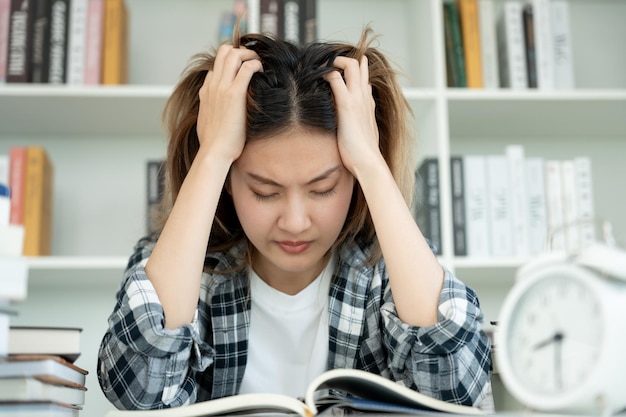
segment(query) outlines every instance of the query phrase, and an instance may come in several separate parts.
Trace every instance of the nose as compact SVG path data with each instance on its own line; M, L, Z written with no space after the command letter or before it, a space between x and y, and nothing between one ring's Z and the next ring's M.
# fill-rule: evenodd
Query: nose
M311 225L311 219L308 205L304 198L297 196L290 196L285 202L280 213L277 224L280 229L294 235L300 234L308 229Z

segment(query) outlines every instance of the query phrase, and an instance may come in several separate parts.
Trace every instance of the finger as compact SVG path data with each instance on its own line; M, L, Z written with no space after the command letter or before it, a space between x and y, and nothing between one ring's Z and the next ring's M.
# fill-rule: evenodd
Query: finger
M347 88L345 82L342 77L338 70L334 70L322 76L329 84L334 95L336 99L346 92L347 92Z
M352 90L359 87L361 83L361 75L358 61L355 59L342 56L338 56L334 61L333 66L342 70L344 75L346 87L350 90Z
M223 79L234 80L241 68L244 63L254 59L260 63L260 59L257 53L251 50L245 49L233 48L228 54L225 58L224 67L223 66L222 77Z
M360 66L360 77L362 85L362 86L367 89L364 91L368 91L367 87L371 86L369 78L369 64L367 56L363 55L360 61L359 68Z
M224 64L225 58L228 54L233 48L233 45L223 44L218 48L214 61L213 68L214 78L220 79L223 71Z
M248 61L243 62L239 70L236 75L234 83L240 86L243 90L247 90L249 84L252 77L255 73L263 71L263 67L261 61L257 59L247 60Z

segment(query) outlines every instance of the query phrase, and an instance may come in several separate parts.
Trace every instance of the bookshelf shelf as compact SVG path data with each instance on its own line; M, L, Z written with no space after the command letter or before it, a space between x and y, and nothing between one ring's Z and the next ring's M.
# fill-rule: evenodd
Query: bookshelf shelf
M112 256L108 257L98 257L92 256L88 257L70 256L52 256L48 257L27 257L27 263L30 270L47 271L89 270L101 270L122 271L126 265L128 258Z

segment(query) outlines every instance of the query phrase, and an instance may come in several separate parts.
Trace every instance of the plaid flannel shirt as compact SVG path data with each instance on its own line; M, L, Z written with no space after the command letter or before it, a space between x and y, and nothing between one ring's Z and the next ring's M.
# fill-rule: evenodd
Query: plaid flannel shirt
M164 313L156 293L143 268L155 242L151 238L144 238L138 242L131 257L100 347L97 372L100 385L107 398L119 409L149 409L173 407L237 394L246 367L250 304L247 271L220 275L203 273L199 301L194 322L173 330L164 328ZM391 293L387 272L383 259L373 266L365 264L369 248L347 245L338 250L338 264L329 293L329 347L328 368L356 368L379 374L425 394L445 401L488 408L492 406L490 375L491 363L490 342L482 330L483 317L476 294L447 271L439 302L438 323L427 327L413 327L402 322L397 316ZM231 253L207 254L207 263L221 271L231 269L241 258L241 247L235 247Z

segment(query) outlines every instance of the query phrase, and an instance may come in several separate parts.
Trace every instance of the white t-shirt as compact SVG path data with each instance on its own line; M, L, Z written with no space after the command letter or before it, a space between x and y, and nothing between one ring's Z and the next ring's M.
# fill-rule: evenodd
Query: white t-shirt
M251 313L249 335L247 364L239 393L276 393L289 395L293 397L303 397L308 383L327 369L327 364L329 345L328 322L328 292L335 264L333 258L314 281L296 295L289 295L272 288L250 269Z

